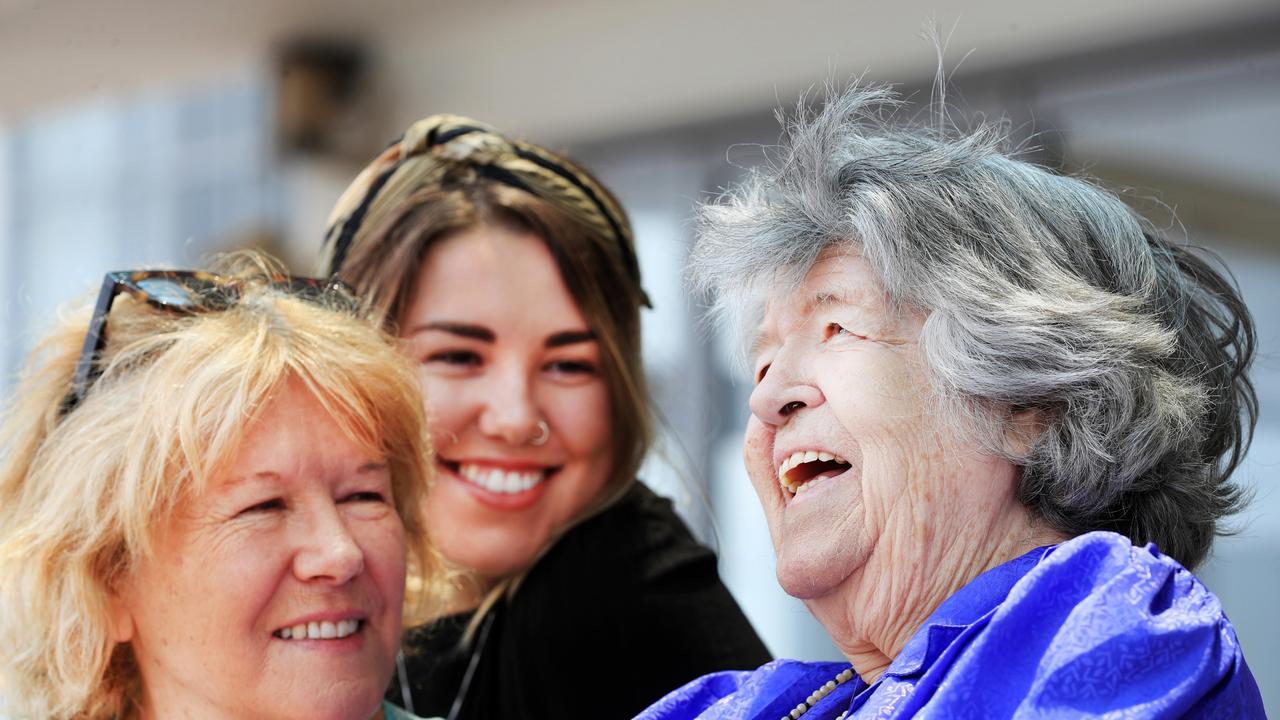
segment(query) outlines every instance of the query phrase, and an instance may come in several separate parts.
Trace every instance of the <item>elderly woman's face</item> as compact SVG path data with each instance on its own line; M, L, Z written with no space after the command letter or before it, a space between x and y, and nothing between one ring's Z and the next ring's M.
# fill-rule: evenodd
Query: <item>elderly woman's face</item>
M386 461L354 444L312 396L293 381L277 392L249 432L236 461L199 496L183 503L155 538L154 552L120 587L114 609L117 640L130 643L142 675L146 715L163 717L179 708L194 717L323 718L361 719L373 717L388 681L399 644L406 563L404 529L393 504L390 473Z
M909 310L894 314L886 306L886 296L863 258L847 248L825 250L800 288L776 292L770 301L756 346L754 366L758 384L753 393L745 451L749 473L765 511L778 558L777 575L786 592L801 598L820 598L858 575L872 557L945 544L949 524L972 518L967 509L991 500L984 486L970 481L990 459L934 416L929 383L917 343L925 315Z

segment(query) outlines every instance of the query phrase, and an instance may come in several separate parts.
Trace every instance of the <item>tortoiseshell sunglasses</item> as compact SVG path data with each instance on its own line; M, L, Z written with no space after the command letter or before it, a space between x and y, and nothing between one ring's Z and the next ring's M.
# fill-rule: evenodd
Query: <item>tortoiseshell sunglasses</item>
M111 271L105 275L77 365L72 386L60 410L64 416L77 406L101 374L100 358L105 345L107 319L116 296L125 292L157 308L181 314L225 310L238 302L242 286L238 281L207 272L178 270ZM298 277L275 274L266 278L266 284L279 289L291 296L341 310L354 312L359 305L353 290L337 278L325 279Z

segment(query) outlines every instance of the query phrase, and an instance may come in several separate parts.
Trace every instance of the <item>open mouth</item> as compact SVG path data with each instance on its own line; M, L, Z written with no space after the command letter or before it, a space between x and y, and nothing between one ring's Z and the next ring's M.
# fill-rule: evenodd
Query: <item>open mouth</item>
M294 625L278 629L272 633L273 637L284 640L329 640L346 638L362 630L365 624L365 620L352 619L333 622L327 621L313 621Z
M440 462L450 471L467 482L496 494L511 495L526 492L549 479L558 471L560 467L529 468L518 470L506 469L479 463L452 461L441 458Z
M783 489L792 496L799 494L816 479L836 476L848 470L852 465L840 456L822 451L797 451L783 461L778 470L778 480Z

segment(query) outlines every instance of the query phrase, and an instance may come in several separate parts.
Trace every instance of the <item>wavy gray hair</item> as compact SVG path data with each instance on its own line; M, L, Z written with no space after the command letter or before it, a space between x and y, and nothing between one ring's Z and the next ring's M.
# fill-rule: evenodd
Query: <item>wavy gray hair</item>
M700 211L697 241L689 275L695 288L714 296L713 315L741 332L760 320L765 289L802 279L824 247L849 243L866 257L895 306L911 305L929 312L919 343L947 415L977 432L984 445L1021 466L1020 499L1056 528L1071 535L1106 529L1127 535L1136 543L1152 542L1191 569L1204 559L1226 516L1241 509L1247 497L1229 478L1250 443L1258 403L1247 373L1254 349L1253 323L1230 275L1189 247L1170 242L1113 194L1081 179L1064 176L1007 155L1005 135L994 125L963 133L950 127L893 126L891 118L900 101L888 88L854 86L786 123L784 141L771 161ZM1028 451L1013 457L1004 447L1012 414L1035 409L1044 422Z

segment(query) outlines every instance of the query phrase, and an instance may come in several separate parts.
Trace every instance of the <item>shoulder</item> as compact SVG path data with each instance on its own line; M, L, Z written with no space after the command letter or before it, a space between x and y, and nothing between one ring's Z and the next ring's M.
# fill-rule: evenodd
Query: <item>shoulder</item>
M537 563L503 610L501 627L494 625L504 658L532 666L520 670L528 685L557 686L569 678L579 685L578 698L585 701L595 698L616 708L628 707L632 714L672 688L710 671L757 667L770 656L717 574L714 553L697 543L667 502L637 483L619 503L569 532ZM629 678L620 687L616 678Z
M1176 561L1160 553L1154 545L1136 546L1123 536L1108 532L1093 532L1071 539L1051 551L1012 588L1002 611L1015 614L1019 605L1032 604L1041 612L1054 611L1089 636L1104 635L1124 629L1147 628L1151 629L1172 624L1185 628L1193 626L1229 626L1219 601L1193 574Z
M1069 709L1095 714L1123 710L1139 716L1181 715L1192 711L1207 699L1247 691L1253 684L1236 635L1218 600L1193 574L1152 546L1136 547L1121 535L1097 531L1077 537L1052 550L1010 590L1007 600L993 611L981 633L976 636L958 670L1000 667L1008 669L1004 683L1023 687L1027 694L1006 695L997 702L1040 710Z
M604 580L623 583L642 583L691 565L702 565L714 572L715 555L698 542L674 510L670 501L655 494L638 480L615 504L599 514L584 521L564 535L538 564L531 575L547 575L556 579L558 583L591 580L594 584ZM568 574L573 578L557 577Z
M815 690L849 669L848 663L816 662L803 662L791 660L774 660L753 671L728 671L713 673L700 677L673 691L645 710L634 720L719 720L731 718L774 718L786 715ZM828 699L832 705L847 701L847 697L863 687L859 680L847 683Z

